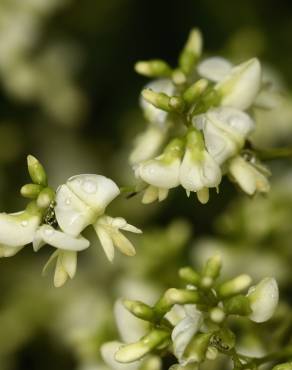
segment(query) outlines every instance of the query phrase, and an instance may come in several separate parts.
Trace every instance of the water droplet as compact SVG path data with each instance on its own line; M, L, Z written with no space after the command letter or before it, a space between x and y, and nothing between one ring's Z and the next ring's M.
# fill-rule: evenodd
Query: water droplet
M97 187L95 183L91 180L85 180L82 185L83 190L87 193L90 194L92 194L96 192L97 191Z
M28 221L24 220L21 222L21 226L26 227L28 225Z
M72 204L71 203L71 202L70 198L66 198L65 200L65 204L68 205Z

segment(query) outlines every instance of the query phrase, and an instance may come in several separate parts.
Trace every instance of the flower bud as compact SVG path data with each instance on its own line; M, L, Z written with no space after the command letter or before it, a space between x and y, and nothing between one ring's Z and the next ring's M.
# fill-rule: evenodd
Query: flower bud
M200 362L204 361L211 337L212 337L212 333L199 333L201 334L196 334L192 340L187 347L184 354L185 362L185 363L196 362Z
M202 51L202 36L199 30L197 29L193 29L190 33L187 41L179 57L179 65L182 71L187 75L191 73L200 56Z
M169 337L169 333L163 330L159 329L153 329L150 333L146 335L138 342L129 344L123 345L119 348L115 355L115 359L119 362L124 363L132 362L140 359L154 349L162 345Z
M21 195L26 198L34 199L37 198L37 197L43 188L41 185L35 184L26 184L24 185L23 185L20 191Z
M232 314L237 315L246 316L252 313L252 311L250 306L249 299L245 296L241 295L237 295L233 297L232 297L225 301L224 302L224 309L227 314Z
M154 316L154 312L152 308L144 303L139 301L125 300L124 299L123 304L132 314L141 319L149 321L153 320Z
M202 273L204 277L209 277L213 279L211 280L215 280L219 275L221 270L222 264L221 257L220 255L216 255L208 259Z
M261 67L258 59L254 58L248 61L241 64L233 68L228 75L215 86L215 88L221 96L221 105L226 106L233 107L238 109L245 110L249 108L255 99L259 91L261 84Z
M157 59L156 60L144 61L140 61L135 64L135 71L140 74L149 77L154 77L152 78L161 77L168 77L171 75L172 69L165 61Z
M101 355L105 363L111 368L115 370L137 370L141 362L137 361L131 363L123 364L115 360L115 354L122 345L122 343L117 341L111 341L113 342L108 342L103 344L100 349L101 353Z
M34 183L43 186L47 186L47 176L45 171L43 167L39 161L33 156L32 155L28 155L27 160L28 170L31 178Z
M233 279L226 282L222 284L218 287L218 292L221 297L227 297L238 294L248 288L251 283L252 280L250 276L245 274L242 274Z
M200 79L190 86L183 94L183 98L189 105L195 102L207 88L208 86L208 81L205 79Z
M200 276L196 271L189 267L184 267L179 270L179 276L188 283L195 285L198 285L200 281L201 277Z
M146 89L142 90L142 96L147 102L151 104L155 107L164 111L169 112L179 112L183 111L184 107L184 103L182 99L178 96L169 96L166 94L162 92L157 92L153 91L150 89Z
M44 188L39 194L37 198L37 206L41 208L48 208L51 203L55 198L55 193L52 188L46 187L48 188Z
M213 322L217 323L221 323L225 318L225 314L223 310L219 307L215 307L211 309L210 314L210 318Z
M274 278L264 278L258 285L254 286L249 289L247 297L249 300L252 312L249 316L251 320L260 323L269 320L273 315L278 303L279 298L279 294L277 282Z
M292 370L292 362L287 362L285 363L279 364L275 366L274 366L272 370Z
M238 156L230 161L229 166L229 172L232 178L240 187L246 194L250 195L254 195L256 192L265 193L269 192L270 188L269 182L267 178L268 172L266 168L262 166L255 166L251 163L247 162L243 157Z

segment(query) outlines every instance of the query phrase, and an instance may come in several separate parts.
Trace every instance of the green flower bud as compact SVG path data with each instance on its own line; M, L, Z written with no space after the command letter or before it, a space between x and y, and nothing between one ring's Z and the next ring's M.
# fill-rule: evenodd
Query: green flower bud
M275 366L274 366L272 370L292 370L292 362L287 362L285 363L279 364Z
M152 321L154 317L154 312L152 308L146 304L142 302L139 301L125 300L124 299L123 304L132 314L141 319L149 321Z
M203 276L205 277L209 277L214 280L215 279L219 276L222 264L221 261L221 257L218 255L216 255L212 257L207 261L203 271Z
M230 314L234 314L244 316L251 314L252 312L250 305L249 300L246 296L241 295L237 295L235 296L230 298L224 302L224 309L226 313Z
M208 86L208 81L205 79L200 79L192 85L184 92L183 97L183 98L189 105L195 102L207 88Z
M28 170L31 178L34 183L39 185L46 186L47 186L47 176L45 171L43 167L39 161L33 156L32 155L28 155L27 160Z
M194 337L187 347L185 351L184 356L188 362L201 362L205 359L207 351L212 334L213 333L201 333L194 336Z
M200 281L201 277L200 276L196 271L189 267L184 267L179 270L179 276L188 283L195 285L198 285Z
M121 346L117 352L116 351L115 357L116 361L123 363L127 363L135 361L140 359L154 349L164 344L169 338L170 334L163 330L158 329L154 329L148 334L143 337L140 341L126 345Z
M210 318L213 322L217 323L221 323L225 318L225 314L223 310L221 308L217 307L213 308L212 308L210 312Z
M159 59L154 59L156 60L144 61L140 61L135 64L135 71L140 74L145 76L154 78L157 77L168 77L171 75L172 71L171 67L164 61Z
M41 208L48 208L51 203L55 198L55 194L54 190L49 187L45 188L40 192L40 193L37 198L37 206Z
M190 33L187 41L180 55L179 60L179 65L182 71L187 75L189 75L193 70L201 54L202 50L202 37L200 31L197 29L193 29Z
M43 188L41 185L35 184L26 184L24 185L23 185L20 191L21 195L26 198L34 199L37 198L37 197Z
M252 280L250 276L245 274L242 274L235 278L224 283L218 288L218 292L221 297L227 297L238 294L239 293L247 289L250 285Z
M183 99L177 96L173 96L171 97L164 93L155 92L150 89L145 89L143 90L142 91L142 97L148 102L157 108L158 108L167 112L182 112L184 108L184 103Z

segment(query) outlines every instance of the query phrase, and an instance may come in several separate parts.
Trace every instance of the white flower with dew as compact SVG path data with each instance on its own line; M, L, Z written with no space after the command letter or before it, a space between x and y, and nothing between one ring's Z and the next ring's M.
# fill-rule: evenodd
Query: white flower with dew
M220 165L233 156L238 153L243 146L246 138L254 129L255 125L249 115L237 109L228 107L218 107L210 110L204 114L194 117L193 124L199 129L203 130L206 148L209 153L215 160Z
M171 141L166 147L161 155L153 159L140 163L135 170L136 176L151 186L146 191L144 195L143 202L148 203L157 199L162 200L166 198L169 189L176 187L180 184L179 177L180 166L183 153L184 141L177 138Z
M229 165L228 170L232 178L240 187L246 194L250 195L254 195L256 192L265 193L269 192L270 188L270 185L267 177L269 174L268 170L265 167L257 165L257 166L247 161L240 156L238 156L230 161Z
M247 109L251 106L260 90L261 84L261 66L257 58L253 58L239 65L232 68L229 74L215 85L215 89L220 97L220 105L232 107L243 110Z
M275 279L267 277L268 278L263 279L260 283L255 286L251 287L248 292L247 296L249 300L252 312L249 316L251 320L259 323L264 322L270 319L273 315L278 304L279 296L279 292L277 283Z
M204 204L208 199L208 188L216 188L220 184L222 175L220 167L213 158L206 150L203 138L202 133L194 129L187 134L187 139L186 150L181 164L179 177L181 185L185 188L187 192L194 191L192 192L197 192L198 197Z

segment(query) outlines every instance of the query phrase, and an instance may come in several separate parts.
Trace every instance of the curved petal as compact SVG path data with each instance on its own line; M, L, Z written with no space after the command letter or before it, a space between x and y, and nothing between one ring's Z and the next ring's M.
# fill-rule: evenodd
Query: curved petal
M40 217L36 215L32 215L26 211L13 214L0 213L0 243L6 246L17 247L21 247L32 242L34 237L34 234L40 222Z
M105 227L101 226L97 223L93 225L98 237L104 251L109 261L113 261L115 252L114 247L114 245L111 237Z
M61 231L59 231L48 225L42 225L37 231L37 238L42 240L46 243L54 247L62 250L73 251L81 251L89 247L90 244L88 240L81 236L77 237L72 237L72 236Z
M77 236L90 224L94 221L95 217L93 210L81 200L69 189L67 185L61 185L57 190L56 195L56 199L55 213L57 221L61 229L68 234L73 236Z
M0 245L0 258L3 257L11 257L17 254L23 247L23 246L18 247L14 247L2 245Z
M66 183L70 190L87 205L92 208L93 208L97 216L104 212L105 209L111 201L117 197L120 193L118 186L110 179L104 176L92 174L82 174L69 178Z
M202 77L215 82L219 82L220 81L224 78L230 73L232 68L232 64L227 60L221 57L211 57L204 60L200 63L198 64L197 68L198 74Z

